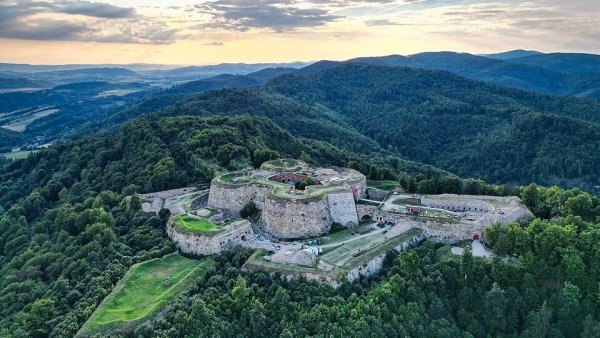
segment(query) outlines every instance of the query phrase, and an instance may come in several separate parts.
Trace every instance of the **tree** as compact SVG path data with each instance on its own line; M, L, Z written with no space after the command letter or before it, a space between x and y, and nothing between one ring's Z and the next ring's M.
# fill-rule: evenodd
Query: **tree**
M491 290L486 293L484 301L483 315L486 326L490 331L496 335L500 332L503 332L507 326L507 318L506 313L507 301L503 291L497 283L494 283Z
M530 338L546 338L550 330L551 326L552 311L548 307L545 300L543 304L538 311L533 312L530 316L530 321L528 329L524 331L524 336Z
M419 182L417 186L417 192L421 194L433 194L437 193L437 190L434 183L432 179L427 179Z

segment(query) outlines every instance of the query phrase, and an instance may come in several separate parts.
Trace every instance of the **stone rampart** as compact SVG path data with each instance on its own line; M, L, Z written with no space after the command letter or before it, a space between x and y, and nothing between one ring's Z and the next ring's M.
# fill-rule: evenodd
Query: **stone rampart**
M254 183L250 184L224 184L217 181L217 177L212 181L208 201L208 207L210 208L222 210L228 217L239 217L239 213L245 205L251 201L253 201L259 209L262 209L265 198L265 196L269 193L270 187Z
M421 197L421 204L428 207L447 210L452 211L460 211L465 212L469 211L474 212L490 212L494 210L494 207L490 204L486 202L478 200L468 199L458 199L454 200L439 198Z
M168 235L181 252L199 255L207 255L221 252L230 248L248 239L254 235L250 223L246 220L234 222L221 232L216 234L206 235L195 233L180 231L169 222L166 229Z
M329 209L331 217L332 222L336 222L344 226L353 226L358 225L359 221L357 215L357 211L353 193L350 191L346 191L344 192L340 192L327 194L327 202Z
M357 213L359 220L363 220L363 217L368 216L372 219L374 219L376 214L379 210L377 206L368 204L362 204L358 203L360 204L356 204Z
M319 199L301 199L297 200L276 198L267 193L261 217L262 229L270 235L280 239L301 238L313 237L325 234L329 231L332 221L328 208L326 195Z
M366 263L360 266L350 270L347 274L347 278L349 282L353 282L357 280L361 276L368 277L379 272L383 266L384 261L387 254L387 252L378 255L370 260ZM427 238L424 232L407 240L401 243L393 249L398 252L402 252L414 247L418 245Z

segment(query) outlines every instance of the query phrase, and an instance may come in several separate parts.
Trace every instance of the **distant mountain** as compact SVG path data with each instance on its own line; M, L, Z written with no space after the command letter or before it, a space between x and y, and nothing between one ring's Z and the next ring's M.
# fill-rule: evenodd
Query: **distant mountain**
M592 150L600 146L600 105L597 101L544 95L481 83L447 72L399 67L386 67L347 62L307 75L286 75L275 78L266 84L269 89L311 105L323 106L334 112L360 133L371 138L397 155L456 173L464 177L480 177L492 182L528 182L537 181L543 183L597 184L600 170L600 154Z
M576 53L552 53L548 54L542 54L529 56L513 59L510 61L517 63L533 65L554 71L566 74L600 73L600 55Z
M532 50L528 50L518 49L519 50L515 50L497 53L489 54L484 54L480 56L482 56L494 59L503 60L507 60L524 57L535 55L544 54L541 52Z
M103 67L99 68L90 68L80 69L64 70L48 72L41 72L34 75L37 76L43 76L47 75L60 76L82 76L80 75L89 76L108 76L131 77L137 77L141 76L140 74L131 70L123 68L111 67Z
M165 92L169 94L185 94L205 92L206 91L215 89L240 88L259 85L259 82L245 75L238 75L224 74L205 79L188 82L183 84L174 86Z
M23 78L0 78L0 90L5 89L29 88L41 88L48 87L50 83L39 81L34 81L29 79Z
M262 70L268 68L286 67L287 68L300 68L308 65L308 63L300 62L295 62L291 63L259 63L255 64L235 63L224 63L216 65L182 67L168 70L163 70L145 71L141 73L147 76L173 78L205 78L223 74L244 75Z
M265 82L275 77L280 75L292 73L298 70L296 68L286 67L277 67L273 68L268 68L260 70L256 72L251 73L245 76L261 83Z
M600 83L592 80L596 78L589 74L600 70L600 62L594 62L599 56L580 57L548 54L542 54L509 60L501 60L465 53L443 52L432 52L416 54L408 57L397 55L378 57L357 58L346 61L385 66L400 66L416 68L446 70L473 79L515 88L543 93L559 95L599 98ZM325 63L318 62L311 67L320 65L321 69L330 68L338 64L329 62ZM576 73L578 65L589 72ZM572 74L560 70L570 70ZM306 72L305 69L298 72Z

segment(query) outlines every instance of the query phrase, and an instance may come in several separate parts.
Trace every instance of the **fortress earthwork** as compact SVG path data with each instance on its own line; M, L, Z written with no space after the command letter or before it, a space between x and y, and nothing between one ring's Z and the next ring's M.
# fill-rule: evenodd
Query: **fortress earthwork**
M379 270L388 250L403 251L427 238L434 241L449 243L470 239L479 243L483 236L483 228L494 223L505 224L527 220L533 217L516 197L452 195L408 195L398 189L383 191L369 184L363 174L348 168L316 168L296 159L282 159L263 163L259 169L224 173L212 179L210 189L201 191L194 188L172 190L142 195L144 212L157 212L163 208L169 209L172 215L166 226L166 231L179 251L201 255L217 253L237 245L259 249L246 263L246 268L258 268L276 271L290 277L302 275L308 278L323 280L336 284L341 276L353 281L361 275L369 275Z

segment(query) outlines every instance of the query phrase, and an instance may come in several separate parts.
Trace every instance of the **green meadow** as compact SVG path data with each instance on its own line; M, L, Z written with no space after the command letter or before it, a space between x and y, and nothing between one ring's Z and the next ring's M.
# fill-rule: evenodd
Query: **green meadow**
M133 265L112 291L103 301L80 330L78 336L86 336L113 330L125 329L136 325L158 313L167 303L190 287L196 279L212 267L214 261L207 259L199 260L189 259L173 253L160 258L150 260Z

